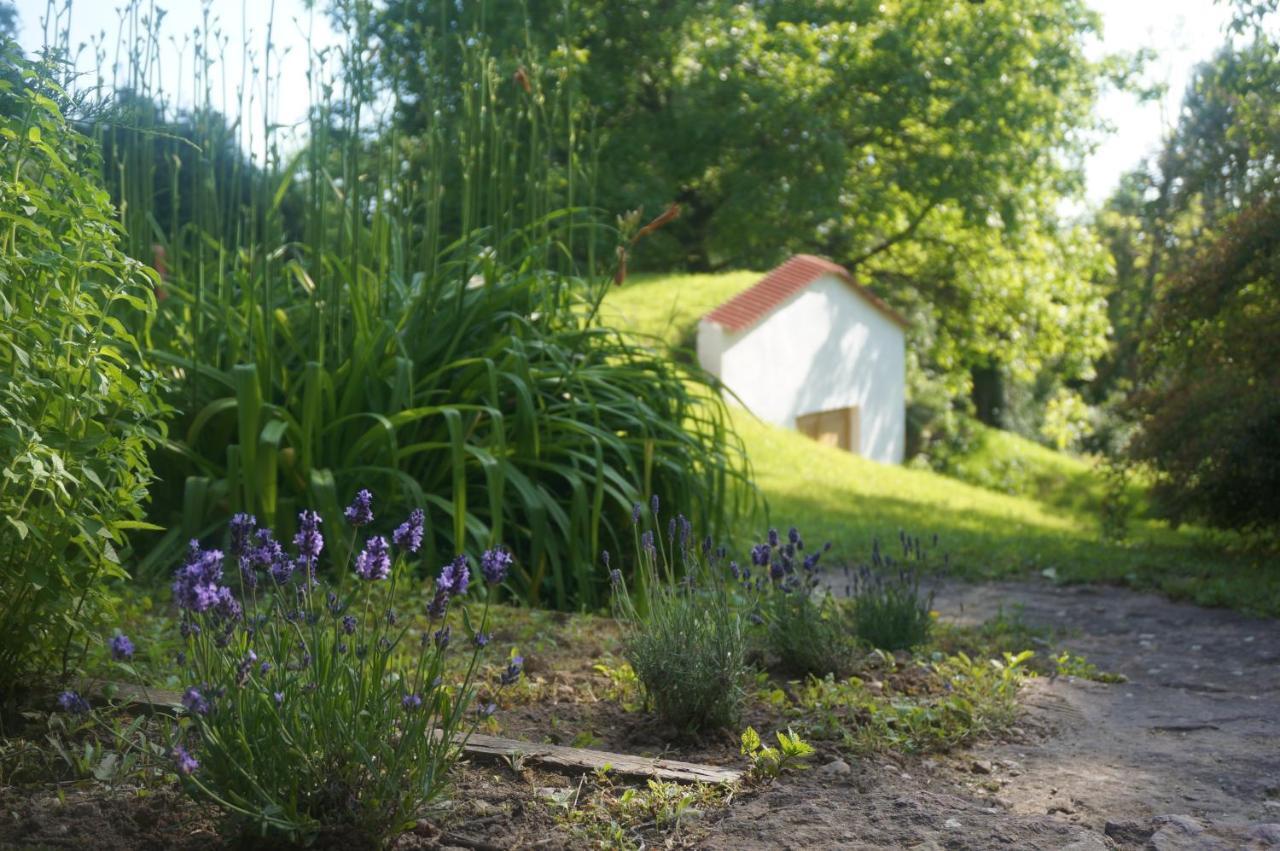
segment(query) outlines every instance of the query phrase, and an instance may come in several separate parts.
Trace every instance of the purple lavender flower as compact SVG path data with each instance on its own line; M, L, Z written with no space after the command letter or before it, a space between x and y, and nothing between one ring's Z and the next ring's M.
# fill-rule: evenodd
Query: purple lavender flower
M254 532L252 544L244 553L253 566L266 569L286 557L282 546L275 538L271 529L263 528Z
M741 571L736 561L731 561L729 566L731 574L735 581L741 579Z
M353 501L344 511L344 516L351 525L357 527L367 525L373 521L373 514L371 509L372 495L367 489L361 489L356 495Z
M800 541L800 535L796 526L789 527L788 536L789 542L794 545Z
M608 569L610 565L610 555L607 549L601 552L601 560L603 565Z
M499 679L502 686L514 684L519 679L523 669L523 658L520 656L515 656L511 660Z
M263 661L259 667L260 675L265 676L272 668L272 664L268 661Z
M667 529L667 537L669 542L674 542L677 522L675 517L669 518Z
M60 693L57 699L57 704L61 710L74 714L82 714L89 711L90 707L87 701L79 695L79 693L73 690L67 690Z
M396 626L398 622L398 616L394 610L388 609L385 614L385 620L388 626Z
M632 510L632 519L633 525L638 525L641 518L642 507L640 503L634 503Z
M273 699L276 706L281 707L284 701L285 695L283 691L274 691L273 694Z
M487 550L482 555L480 561L482 574L486 582L491 585L498 585L506 579L514 560L511 554L503 548L499 547Z
M318 513L314 511L304 511L299 514L299 531L294 535L293 542L299 553L299 557L310 562L317 558L323 549L324 543L323 537L320 531L322 520Z
M450 596L446 590L438 586L431 602L427 608L427 613L430 620L435 620L443 618L447 610Z
M411 553L418 553L423 540L425 519L425 512L421 509L414 509L410 514L409 518L394 531L392 540L396 547Z
M211 709L211 704L196 686L190 686L185 691L182 698L182 703L189 713L196 715L207 715Z
M641 545L646 554L652 557L656 556L656 550L654 534L652 530L647 530L641 534Z
M132 659L135 651L135 647L131 640L124 634L119 633L109 640L108 644L112 657L118 661L124 661Z
M237 558L245 554L248 546L249 540L257 525L257 519L252 515L244 513L237 513L232 518L229 525L231 534L230 551L232 557Z
M767 539L769 546L776 549L779 545L779 535L776 529L772 528L768 532Z
M659 497L656 493L651 496L650 505L651 511L655 518L658 516L660 503Z
M753 547L751 551L751 558L752 564L758 567L763 567L769 564L771 549L768 544L761 544Z
M621 571L617 569L610 570L610 581L612 586L617 587L621 585L623 577Z
M477 632L473 635L472 639L475 646L482 649L488 645L492 639L492 633Z
M240 556L238 560L239 570L244 586L250 589L256 588L258 584L258 577L252 561L246 556Z
M218 550L201 550L197 542L193 541L185 564L178 569L171 587L174 598L180 608L196 612L204 612L219 605L225 596L221 593L224 589L229 596L229 590L221 587L223 553Z
M786 574L785 566L779 560L772 563L770 570L770 577L776 582L782 580Z
M477 713L480 718L485 719L490 717L495 714L497 707L496 703L490 702L488 703L478 704L476 710Z
M421 697L415 693L404 695L401 702L402 708L407 711L414 711L418 709L422 706L423 701Z
M355 558L355 573L362 579L369 581L385 580L390 576L391 568L391 560L389 555L388 544L385 538L381 536L374 536L367 541L364 550Z
M466 555L459 555L450 563L443 568L437 581L437 588L452 596L460 596L465 594L468 587L470 575Z
M357 619L351 615L343 616L341 627L343 633L349 635L353 634L356 630L357 624Z
M438 649L443 650L447 648L451 639L451 628L446 624L436 631L433 635L433 642Z
M270 573L273 581L278 585L284 585L288 583L293 574L295 569L295 565L293 561L287 558L283 558L271 564ZM299 560L305 570L307 564L306 559L300 558Z
M176 745L172 752L172 756L176 764L178 773L185 776L192 775L199 767L199 762L181 745Z

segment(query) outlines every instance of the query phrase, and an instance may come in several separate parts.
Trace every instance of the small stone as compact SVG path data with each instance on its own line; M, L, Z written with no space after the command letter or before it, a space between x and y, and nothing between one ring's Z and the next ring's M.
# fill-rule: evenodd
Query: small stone
M993 765L989 762L975 759L969 764L969 769L972 773L984 775L989 775L993 773Z
M1190 835L1196 835L1204 831L1204 826L1197 820L1191 816L1179 814L1159 815L1152 819L1152 824L1162 829L1170 829L1174 832Z
M1109 847L1107 842L1102 838L1092 833L1085 833L1066 845L1062 846L1061 851L1106 851Z
M825 776L830 777L845 776L850 774L852 770L848 763L841 759L837 758L817 769L819 774Z
M958 830L962 828L961 822L957 819L953 818L949 818L944 823L944 827L951 830Z
M1048 814L1075 815L1075 809L1071 805L1063 803L1058 803L1049 806L1047 810Z
M1135 821L1106 821L1104 828L1104 834L1119 843L1139 845L1145 843L1155 831L1149 825Z

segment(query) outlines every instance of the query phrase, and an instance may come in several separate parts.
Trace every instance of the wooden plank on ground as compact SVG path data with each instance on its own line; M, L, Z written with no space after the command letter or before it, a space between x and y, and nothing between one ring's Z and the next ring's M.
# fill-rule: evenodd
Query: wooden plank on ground
M729 783L739 781L744 773L740 770L711 765L557 745L536 743L476 733L471 736L462 749L467 755L516 759L558 769L594 771L608 767L612 773L623 776L656 778L662 780L685 782ZM173 709L181 707L181 694L169 690L147 689L127 683L104 683L84 688L85 692L121 704L150 709Z

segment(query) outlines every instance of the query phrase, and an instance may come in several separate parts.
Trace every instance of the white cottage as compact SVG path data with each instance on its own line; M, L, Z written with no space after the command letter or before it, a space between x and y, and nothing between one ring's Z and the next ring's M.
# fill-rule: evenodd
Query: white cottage
M696 350L702 367L717 377L755 414L765 421L796 429L816 439L883 463L902 463L905 445L905 318L860 285L842 267L813 255L796 255L767 274L760 282L716 308L700 320Z

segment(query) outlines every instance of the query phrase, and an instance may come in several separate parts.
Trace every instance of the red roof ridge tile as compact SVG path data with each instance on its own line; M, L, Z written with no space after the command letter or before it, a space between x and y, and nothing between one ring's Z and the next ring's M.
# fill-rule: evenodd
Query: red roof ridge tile
M905 330L910 324L902 315L856 281L846 269L830 260L810 254L797 254L770 271L756 284L723 303L705 315L703 319L735 332L744 331L758 323L792 297L801 292L821 276L830 275L839 278L878 311Z

